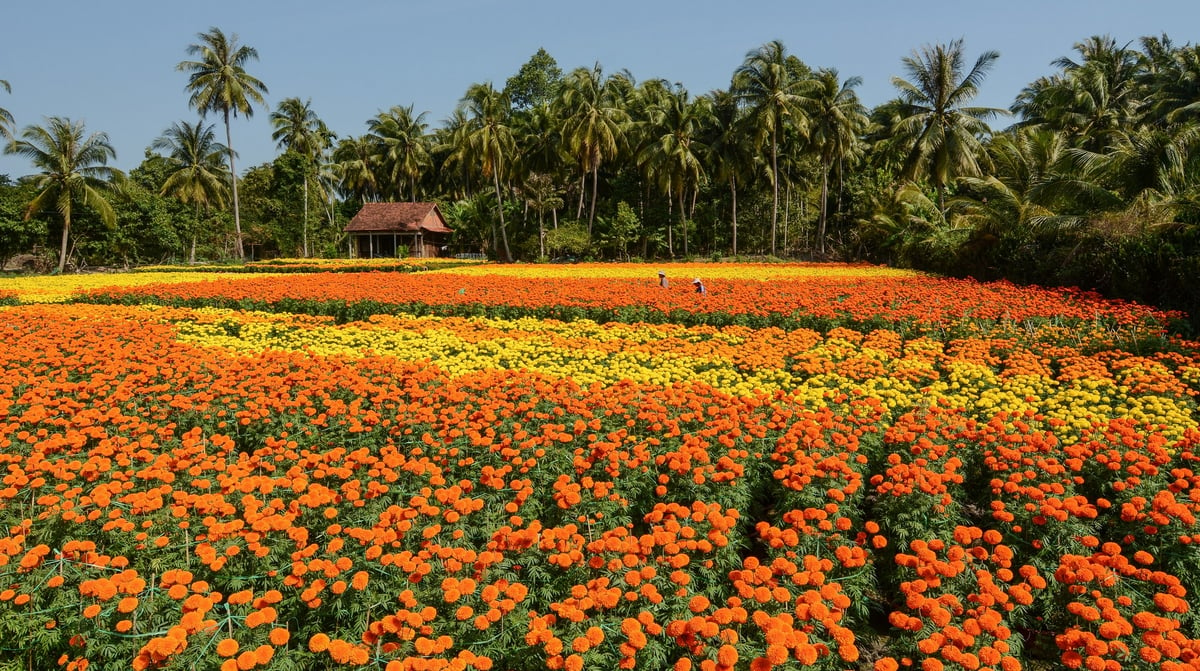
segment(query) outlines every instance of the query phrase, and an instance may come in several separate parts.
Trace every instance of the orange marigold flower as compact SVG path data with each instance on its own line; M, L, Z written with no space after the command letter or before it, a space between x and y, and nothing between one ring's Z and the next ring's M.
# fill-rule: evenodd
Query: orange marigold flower
M274 649L272 646L264 644L257 647L254 651L254 655L256 662L260 665L265 665L271 660L274 654Z
M317 633L312 636L309 641L309 647L310 651L319 653L327 650L330 645L330 639L328 635L324 633Z
M240 647L238 642L231 638L226 638L219 642L216 647L217 654L222 657L230 657L236 654Z

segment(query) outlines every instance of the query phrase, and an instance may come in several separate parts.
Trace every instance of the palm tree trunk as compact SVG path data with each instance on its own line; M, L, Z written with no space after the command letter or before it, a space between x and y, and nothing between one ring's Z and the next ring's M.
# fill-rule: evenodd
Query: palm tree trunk
M302 225L303 231L303 253L305 259L310 256L308 240L308 178L306 173L304 179L303 198L304 196Z
M772 165L773 191L773 204L771 230L771 252L772 256L776 255L776 233L778 217L779 192L778 175L777 148L777 139L776 132L773 128L772 133Z
M593 226L596 203L598 187L598 170L599 162L597 162L593 168L592 173L592 194L590 208L588 227L589 236L591 235Z
M674 258L673 243L673 224L672 220L673 199L671 191L671 187L668 186L668 191L667 195L668 199L668 214L667 218L668 226L667 236L668 246L668 251L671 258Z
M62 274L65 270L65 266L67 257L69 231L71 223L71 215L69 200L63 214L64 220L64 224L61 242L60 257L58 268L58 274Z
M581 219L584 202L584 197L586 189L586 179L587 171L586 166L581 175L579 191L579 198L577 210L576 220Z
M687 220L686 217L685 201L683 189L681 189L678 196L679 200L679 206L681 226L683 241L683 253L686 258L688 254Z
M199 216L200 208L199 202L197 202L195 206L195 217L193 229L191 233L191 243L188 264L193 266L195 262L195 253L197 241L197 237L200 224Z
M505 262L509 263L513 262L507 238L503 209L503 205L498 174L498 170L493 170L494 182L498 203L498 210L500 225L500 230L503 244Z
M784 219L783 224L783 253L787 255L789 248L790 214L791 192L791 183L789 179L789 183L786 188L785 195Z
M235 252L239 261L245 258L240 221L240 216L237 183L237 176L235 166L234 152L231 139L230 111L226 107L224 114L230 170L232 181L232 198L235 222Z
M539 211L539 258L545 258L546 255L545 250L545 240L544 217L543 211L539 208L538 213Z
M826 226L828 191L828 170L823 170L822 175L822 183L819 222L817 235L819 252L823 255L825 252L824 243Z
M730 180L731 187L732 213L731 217L732 221L732 254L736 257L738 253L737 240L737 202L736 177L731 175Z

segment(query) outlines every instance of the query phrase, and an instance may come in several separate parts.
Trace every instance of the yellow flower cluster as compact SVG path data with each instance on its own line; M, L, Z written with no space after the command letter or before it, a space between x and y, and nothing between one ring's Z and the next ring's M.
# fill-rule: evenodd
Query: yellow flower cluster
M1127 368L1121 359L1099 366L1094 374L1054 375L1019 371L1016 363L978 361L943 352L941 343L924 338L902 343L894 332L878 331L859 342L808 331L656 325L599 324L589 321L563 322L525 318L517 320L389 316L338 326L324 318L212 310L172 311L168 317L184 341L252 354L267 349L305 351L324 356L384 355L401 360L428 362L454 377L483 370L527 370L574 381L583 386L628 381L656 386L698 381L735 396L783 393L813 408L825 404L832 394L874 398L897 411L936 401L986 418L1000 411L1033 411L1064 422L1064 440L1070 441L1093 422L1123 417L1161 426L1171 439L1196 426L1195 402L1167 367L1155 362L1139 362ZM1161 389L1131 386L1130 381L1141 369L1152 372L1155 380L1166 380ZM1194 375L1195 368L1181 367L1181 375Z
M24 276L0 278L0 292L14 292L20 301L26 303L52 303L65 301L75 295L98 289L139 286L162 283L189 283L232 279L271 276L276 274L260 273L245 276L216 272L127 272L123 273L103 273L49 276Z

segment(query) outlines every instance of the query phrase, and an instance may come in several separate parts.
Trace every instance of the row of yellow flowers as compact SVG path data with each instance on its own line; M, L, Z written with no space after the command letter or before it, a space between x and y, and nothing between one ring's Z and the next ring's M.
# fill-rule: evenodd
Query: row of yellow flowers
M269 349L310 352L319 355L382 355L402 361L427 361L453 377L486 370L530 370L586 385L629 381L662 386L698 380L735 397L784 391L817 408L831 392L871 397L892 408L910 408L924 402L944 402L986 418L999 410L1034 411L1064 421L1066 439L1095 422L1123 417L1162 427L1173 440L1196 425L1194 397L1200 387L1200 361L1190 356L1136 356L1120 353L1088 357L1065 346L1053 354L1069 363L1053 374L1047 360L1018 348L1009 340L968 339L948 345L924 337L906 341L886 329L864 335L841 328L825 336L806 330L785 333L777 329L723 328L544 320L386 316L339 326L319 318L210 309L196 310L157 310L174 324L181 340L253 354Z
M138 287L153 284L179 284L217 281L233 281L275 275L264 273L257 273L253 275L240 275L213 270L209 272L183 272L103 273L48 276L20 276L0 278L0 296L11 295L23 303L59 303L93 290Z

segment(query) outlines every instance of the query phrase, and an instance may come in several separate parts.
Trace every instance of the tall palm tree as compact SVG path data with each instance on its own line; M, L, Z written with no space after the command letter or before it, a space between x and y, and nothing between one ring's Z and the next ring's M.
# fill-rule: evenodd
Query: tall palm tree
M308 239L309 179L315 177L316 167L320 158L330 146L334 137L326 125L311 108L311 99L302 103L298 98L292 97L281 101L275 111L270 114L270 121L273 128L272 139L276 141L278 148L292 151L303 157L305 164L303 191L303 213L302 224L303 256L307 258L310 254Z
M776 40L748 53L743 64L735 71L731 91L748 110L760 145L769 139L771 159L771 177L773 184L773 200L771 230L771 253L775 255L778 220L780 177L778 155L781 138L787 125L802 135L807 135L808 119L801 104L809 73L807 67L797 58L788 54L786 48L781 41Z
M24 215L26 219L51 206L64 218L58 272L63 273L66 264L73 205L78 202L95 210L106 225L115 226L117 215L101 191L109 181L123 177L121 172L106 165L116 154L106 133L100 132L87 135L83 123L60 117L49 117L45 126L28 126L21 132L21 139L11 141L4 152L27 157L40 172L36 180L37 194L28 205Z
M374 164L376 160L374 141L367 136L341 139L332 153L333 173L337 178L342 195L365 203L378 198L378 186Z
M1172 123L1200 119L1200 45L1187 45L1176 48L1165 35L1160 38L1145 37L1141 39L1144 56L1143 61L1145 65L1139 79L1149 94L1144 107L1150 123Z
M254 104L266 105L265 96L268 90L265 84L245 71L245 63L259 58L255 48L239 44L236 33L227 37L219 28L213 27L208 32L198 34L199 43L188 45L187 53L198 60L181 61L176 70L188 73L189 77L186 89L190 94L189 105L205 116L212 111L222 114L226 130L226 141L231 179L236 240L235 249L239 259L244 258L235 164L235 152L232 145L230 119L241 114L247 117L253 116Z
M673 195L677 200L684 247L683 254L688 255L686 195L688 188L699 189L705 172L701 157L704 149L701 133L712 112L711 101L705 97L690 101L688 91L679 85L668 90L649 111L649 118L644 132L647 141L638 153L638 162L649 165L651 173L669 198Z
M216 141L213 125L205 126L201 123L191 124L185 121L175 123L151 143L151 149L167 152L166 158L172 170L161 187L160 195L172 196L184 204L192 204L195 209L195 222L193 226L189 256L189 262L194 264L200 212L213 206L224 207L229 196L226 170L224 162L228 148Z
M715 178L729 183L731 198L731 252L735 257L738 253L737 188L742 177L752 172L756 155L751 145L746 127L746 116L737 102L737 98L730 91L718 90L709 94L713 101L713 112L711 116L706 141L708 160Z
M426 133L428 125L425 121L426 112L414 115L414 109L411 105L407 107L394 106L367 122L369 135L379 144L379 165L383 167L394 189L397 200L403 200L406 185L412 202L417 201L421 175L430 165L429 139Z
M588 224L589 234L593 226L598 188L598 171L604 161L615 157L620 149L624 125L628 120L628 114L622 106L616 89L618 84L614 77L605 78L598 63L592 68L578 68L570 73L563 82L562 94L558 101L564 122L563 130L564 138L581 171L581 181L590 172L592 177L591 200ZM581 187L577 218L582 216L583 191Z
M1021 114L1025 125L1039 123L1067 133L1074 145L1090 151L1100 151L1106 146L1110 135L1133 124L1142 106L1137 91L1142 59L1136 51L1117 45L1112 37L1093 36L1073 46L1081 58L1077 61L1064 56L1052 62L1062 70L1058 73L1040 78L1021 91L1011 110Z
M12 139L12 127L14 123L14 118L7 109L0 107L0 138ZM0 88L2 88L7 92L11 93L11 86L7 80L0 80Z
M892 78L893 85L899 90L898 121L896 129L905 140L908 150L903 175L910 179L927 176L938 192L939 206L944 208L946 186L958 176L979 176L981 172L979 161L984 157L982 139L991 132L985 120L1007 111L994 108L965 106L977 95L979 86L999 56L997 51L988 51L979 56L972 68L964 74L964 58L963 44L960 38L945 45L924 46L901 61L910 79Z
M473 121L460 104L434 133L434 151L441 155L442 161L439 171L452 188L452 193L459 198L471 198L474 194L474 183L477 176L477 171L471 160L469 139L473 129Z
M809 142L819 159L822 167L821 198L817 236L819 252L823 254L827 219L829 175L836 165L851 155L869 122L865 108L859 100L854 90L863 81L858 77L851 77L839 83L838 72L833 69L821 69L815 73L813 80L814 85L805 97L804 104L810 121Z
M472 129L467 139L471 152L481 161L482 176L492 178L497 202L499 225L505 262L512 262L512 256L509 248L504 216L504 202L500 182L506 168L506 160L514 154L516 149L513 133L507 118L511 107L506 95L494 89L490 83L472 85L463 100L466 112L471 121Z

